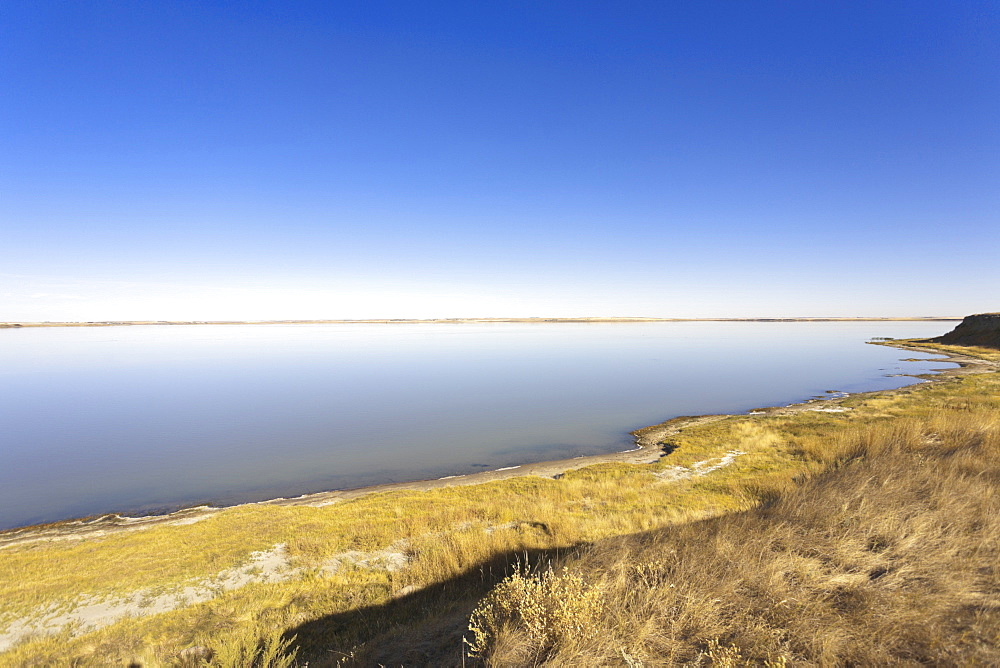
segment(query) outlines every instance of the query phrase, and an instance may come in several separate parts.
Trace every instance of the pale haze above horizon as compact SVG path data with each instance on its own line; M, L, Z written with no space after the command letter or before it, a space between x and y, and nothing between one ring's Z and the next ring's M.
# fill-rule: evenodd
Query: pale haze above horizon
M996 2L496 2L68 2L11 0L0 15L0 321L203 320L626 316L641 317L857 317L955 316L1000 309L1000 9Z

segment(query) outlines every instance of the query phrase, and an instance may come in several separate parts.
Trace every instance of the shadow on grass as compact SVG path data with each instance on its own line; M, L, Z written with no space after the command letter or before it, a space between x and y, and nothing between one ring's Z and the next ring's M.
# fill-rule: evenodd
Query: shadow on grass
M469 617L479 602L499 582L524 564L533 569L543 567L560 557L577 550L578 546L551 550L523 550L500 554L451 579L399 597L382 605L366 607L310 621L286 632L284 638L296 638L291 645L300 647L297 658L300 665L307 663L312 668L323 666L400 666L468 666L479 665L475 660L465 656L463 637L467 632Z

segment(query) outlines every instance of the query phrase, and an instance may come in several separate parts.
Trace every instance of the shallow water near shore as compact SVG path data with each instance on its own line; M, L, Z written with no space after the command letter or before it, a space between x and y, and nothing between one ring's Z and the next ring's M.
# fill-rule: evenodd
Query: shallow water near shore
M628 431L682 415L743 412L756 407L787 404L827 393L892 389L918 381L910 376L952 366L926 354L864 344L871 337L927 337L942 334L953 326L946 322L686 322L678 323L559 323L278 325L12 329L0 331L0 378L5 392L0 407L0 529L110 512L146 513L197 503L227 504L389 482L432 478L625 449L633 443Z

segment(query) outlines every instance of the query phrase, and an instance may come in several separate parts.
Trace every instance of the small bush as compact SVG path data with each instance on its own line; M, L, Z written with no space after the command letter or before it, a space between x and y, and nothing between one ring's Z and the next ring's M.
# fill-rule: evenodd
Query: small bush
M290 648L295 638L287 639L283 638L281 629L272 629L258 634L234 635L230 640L217 646L209 665L213 667L226 668L233 666L252 668L291 668L295 663L297 649Z
M481 603L472 614L469 627L474 639L468 643L472 654L479 657L485 657L489 647L511 645L509 635L515 628L521 631L521 654L525 650L536 657L544 656L558 644L597 634L598 621L602 616L604 604L601 587L587 584L581 577L570 572L565 567L557 573L550 569L539 574L531 573L525 568L502 581Z

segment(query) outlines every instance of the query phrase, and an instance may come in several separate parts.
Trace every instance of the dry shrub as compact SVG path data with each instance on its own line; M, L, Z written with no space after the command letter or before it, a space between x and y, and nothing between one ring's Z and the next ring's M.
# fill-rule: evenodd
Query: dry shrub
M482 656L489 647L494 661L502 658L504 663L515 657L532 662L546 655L555 645L565 645L578 638L586 638L598 632L598 623L602 616L604 602L600 587L587 584L580 576L570 572L565 567L557 573L550 569L539 573L531 573L525 567L502 581L474 611L469 624L472 640L469 645L472 656Z
M295 663L296 649L291 648L295 638L287 639L282 637L282 629L259 630L256 634L250 633L234 634L228 641L217 646L208 665L217 668L239 667L252 668L291 668Z

